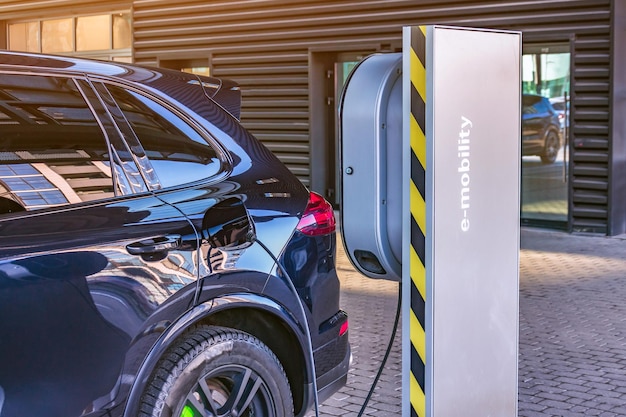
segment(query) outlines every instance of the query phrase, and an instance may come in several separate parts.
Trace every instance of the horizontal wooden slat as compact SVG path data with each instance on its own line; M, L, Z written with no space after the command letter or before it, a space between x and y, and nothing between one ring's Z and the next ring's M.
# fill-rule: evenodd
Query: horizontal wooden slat
M590 218L594 218L599 220L606 219L607 214L607 210L602 206L582 205L582 204L575 207L573 211L573 215L583 217Z
M255 118L256 120L266 122L273 119L280 119L284 120L297 119L308 120L308 111L299 111L296 109L287 110L279 112L275 110L263 108L254 108L246 107L247 111L242 111L241 118L253 122Z
M576 164L579 163L591 162L592 163L602 162L607 163L609 160L608 149L606 152L590 151L586 151L582 149L577 149L575 154L572 159Z
M599 137L601 136L605 137L608 136L608 125L600 123L596 124L593 124L590 122L587 123L582 123L572 127L572 131L576 137L581 137L587 135Z
M596 109L598 108L581 108L576 110L576 123L593 122L599 122L607 124L609 119L609 114L606 108Z
M576 164L572 170L573 174L576 176L585 176L602 177L606 178L608 175L608 165L586 164Z
M572 182L575 188L595 190L599 190L606 191L608 187L606 180L600 179L595 179L584 177L582 178L573 178Z
M574 149L576 153L578 149L587 150L593 149L594 150L608 150L608 138L599 138L579 137L575 137L573 141L574 141Z
M596 192L589 190L578 190L573 193L573 202L576 204L598 204L603 205L607 204L608 200L606 193L600 192Z

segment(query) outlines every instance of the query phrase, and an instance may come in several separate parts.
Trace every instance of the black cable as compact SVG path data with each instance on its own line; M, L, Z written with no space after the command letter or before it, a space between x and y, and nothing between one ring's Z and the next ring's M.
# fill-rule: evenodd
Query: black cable
M258 243L268 254L274 261L285 277L285 279L298 302L304 321L305 319L304 327L307 338L308 338L310 359L312 368L312 381L314 397L315 412L315 416L319 417L319 403L316 378L315 363L313 352L312 339L306 317L306 313L301 299L292 281L287 272L267 246L257 239L255 233L249 233L247 237L248 241Z
M402 290L402 283L400 280L399 285L399 290L397 307L396 314L394 322L393 329L389 343L385 354L382 361L381 365L375 378L373 382L369 392L363 404L357 417L361 417L363 414L379 380L382 374L385 365L387 361L391 351L394 342L397 329L399 322L401 312Z

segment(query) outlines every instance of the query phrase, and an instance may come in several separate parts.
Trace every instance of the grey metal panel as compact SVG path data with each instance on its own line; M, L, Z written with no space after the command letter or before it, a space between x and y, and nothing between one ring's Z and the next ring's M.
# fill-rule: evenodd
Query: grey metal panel
M439 417L474 416L517 416L517 406L519 206L521 111L521 34L434 27L426 35L432 38L432 53L427 53L427 105L432 106L432 114L427 116L427 207L432 207L427 222L427 299L432 329L427 321L427 384L431 384L432 398L427 415Z

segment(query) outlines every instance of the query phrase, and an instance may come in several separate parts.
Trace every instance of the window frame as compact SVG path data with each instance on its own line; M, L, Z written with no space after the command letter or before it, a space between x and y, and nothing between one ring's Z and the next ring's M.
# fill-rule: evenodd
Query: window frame
M150 181L144 177L144 180L151 192L159 193L160 192L192 187L198 184L205 184L210 185L220 182L229 177L232 172L232 161L229 153L224 147L196 118L203 119L188 108L183 109L172 103L173 99L169 100L159 94L158 90L152 91L146 88L142 88L133 83L118 79L114 79L104 76L90 74L86 77L92 84L101 83L108 90L107 86L112 85L133 92L153 101L167 110L171 112L203 139L215 152L220 164L219 169L214 175L196 180L165 187L151 185ZM116 101L117 108L124 116L124 122L126 126L133 134L141 151L146 157L147 164L153 169L152 164L142 144L140 139L126 118ZM136 160L142 156L133 152L133 147L123 138L134 157L138 166L143 165ZM94 89L99 97L101 93L95 87ZM140 172L144 175L140 167Z
M119 194L119 196L140 195L150 192L135 158L129 161L130 168L120 156L120 153L127 152L132 155L132 153L110 114L105 103L104 103L93 85L87 77L75 77L74 80L90 109L95 116L98 123L106 138L110 151L110 162L114 182L115 190L121 189L119 175L124 175L123 185L128 187L131 192ZM132 186L134 178L137 178L142 182L136 186ZM122 172L120 173L112 167L115 165L119 166ZM102 117L96 108L100 108L103 114ZM105 124L111 125L110 129L105 128ZM110 138L113 134L116 138ZM135 188L141 188L136 191Z

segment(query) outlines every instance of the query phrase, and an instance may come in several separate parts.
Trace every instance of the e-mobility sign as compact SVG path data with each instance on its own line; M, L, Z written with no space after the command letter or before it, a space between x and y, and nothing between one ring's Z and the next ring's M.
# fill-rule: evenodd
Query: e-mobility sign
M458 170L460 176L461 190L460 196L462 214L461 229L466 232L470 229L470 224L468 212L470 208L470 183L471 179L470 174L470 129L473 125L471 121L464 116L461 116L461 127L458 138L458 155L460 162Z
M357 269L369 277L401 280L403 288L403 415L424 417L491 416L514 417L517 413L519 220L521 61L521 33L437 26L404 27L402 54L378 54L367 58L354 70L344 90L340 107L342 168L342 233L346 252Z

